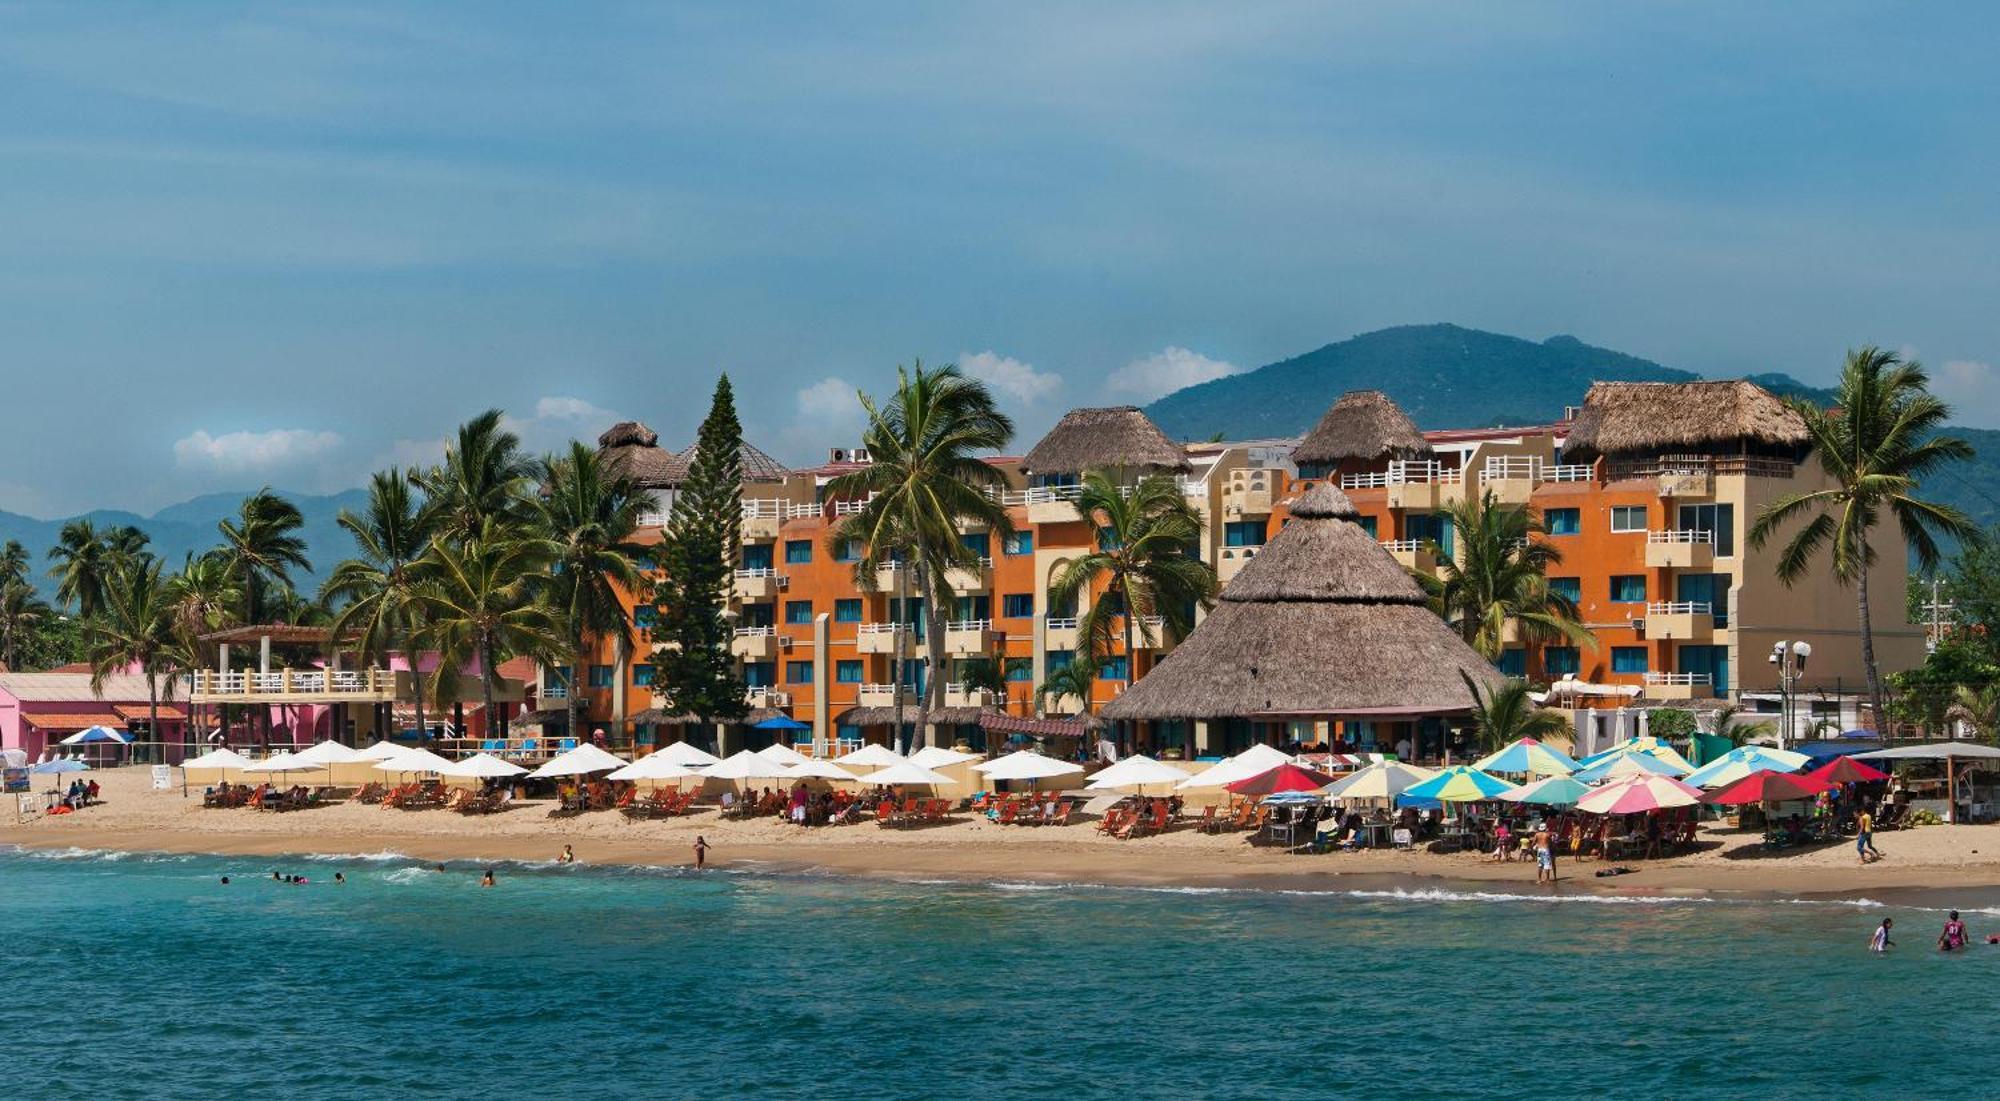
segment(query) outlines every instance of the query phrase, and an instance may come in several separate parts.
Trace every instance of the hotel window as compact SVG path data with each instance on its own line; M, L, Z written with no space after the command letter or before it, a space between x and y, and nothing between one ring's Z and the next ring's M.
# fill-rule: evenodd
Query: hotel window
M773 686L775 675L775 665L771 661L745 663L743 671L745 686L751 688L768 688Z
M858 623L862 621L863 613L863 600L858 598L843 598L836 600L834 615L835 622L848 623Z
M989 533L984 532L960 533L960 543L969 551L981 558L989 558L991 554L991 542Z
M1714 554L1719 557L1730 557L1734 555L1734 506L1729 504L1680 505L1678 523L1679 529L1708 532L1714 535Z
M647 664L633 665L633 685L641 687L652 686L654 679L654 666Z
M612 688L614 668L609 665L590 665L588 673L588 683L590 688Z
M1526 676L1526 657L1524 648L1512 647L1504 650L1495 664L1499 672L1508 677L1519 678Z
M1034 598L1032 593L1012 593L1003 595L1002 614L1003 618L1029 618L1033 617Z
M1612 506L1610 510L1610 531L1614 533L1624 533L1641 532L1647 530L1647 507L1640 505L1627 505L1623 506Z
M808 564L812 562L813 544L811 540L788 540L785 545L785 562L789 565Z
M1544 510L1544 523L1549 535L1576 535L1580 533L1580 510L1576 508L1557 508Z
M766 603L743 604L739 616L739 626L748 627L769 627L774 625L774 605Z
M1644 575L1614 575L1609 580L1609 598L1612 602L1627 603L1643 603L1647 600L1646 581Z
M1708 674L1711 685L1717 695L1726 694L1729 684L1728 647L1712 645L1683 645L1678 647L1677 663L1679 671L1684 674Z
M786 678L788 683L799 684L811 684L813 680L813 663L809 661L792 661L786 663Z
M1550 593L1564 597L1574 604L1580 603L1582 598L1580 578L1576 577L1549 577L1547 580Z
M640 605L634 608L633 617L634 627L640 629L650 629L656 625L658 616L657 608L652 605Z
M1405 518L1406 539L1433 542L1446 557L1453 557L1455 528L1444 515L1433 513L1412 513Z
M1071 650L1048 650L1045 655L1046 668L1051 672L1067 667L1072 664L1075 658L1075 652Z
M1225 527L1225 545L1231 547L1262 546L1266 542L1267 522L1263 520L1229 521Z
M1728 606L1730 574L1680 574L1675 579L1677 601L1710 605L1714 627L1727 627L1729 622Z
M1116 655L1105 658L1100 667L1098 674L1099 679L1118 681L1129 680L1129 665L1128 658L1124 655Z
M1031 555L1034 551L1034 537L1032 531L1016 531L1005 536L1003 544L1004 553L1011 556Z
M809 625L813 618L813 602L809 600L792 600L785 603L785 623L792 625Z
M835 561L846 563L858 562L862 556L861 540L849 538L836 541L834 548Z
M1543 649L1543 664L1545 673L1552 678L1571 675L1577 675L1580 671L1580 656L1578 648L1571 646L1550 646Z
M1355 522L1372 538L1378 538L1377 518L1372 515L1358 516Z
M1007 681L1015 683L1031 683L1033 679L1033 659L1025 657L1010 657L1005 659L1005 673Z
M954 608L954 618L960 621L986 621L991 619L991 597L984 595L964 596L956 598Z
M1613 647L1611 651L1611 669L1612 673L1631 674L1642 674L1648 671L1649 667L1648 649L1644 647Z
M858 684L864 682L864 664L861 660L853 659L842 659L837 662L836 669L836 682L842 684Z
M768 570L773 568L773 551L771 546L764 544L744 545L741 549L742 568L748 570Z

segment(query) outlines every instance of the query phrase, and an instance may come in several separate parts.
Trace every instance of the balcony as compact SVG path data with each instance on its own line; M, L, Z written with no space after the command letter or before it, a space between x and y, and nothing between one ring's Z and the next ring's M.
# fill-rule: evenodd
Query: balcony
M897 635L900 625L893 623L878 623L870 622L857 625L856 644L857 652L864 655L875 654L886 655L895 653Z
M894 705L896 686L892 683L864 683L857 686L857 702L859 706L870 707L886 707ZM905 692L905 704L909 705L915 702L913 692Z
M1647 604L1644 629L1648 640L1700 641L1711 637L1715 629L1712 604L1705 602L1658 602Z
M1222 508L1227 516L1264 515L1271 513L1273 505L1274 489L1278 480L1277 471L1265 468L1241 468L1230 471L1222 490Z
M729 649L733 656L750 661L764 661L774 659L779 649L780 641L775 628L768 626L735 627Z
M1705 569L1711 566L1714 558L1714 532L1694 530L1656 530L1647 532L1646 563L1648 568Z
M374 703L394 702L398 699L399 674L383 669L335 671L311 670L282 670L270 673L200 670L193 673L189 701L193 703L330 703L335 702ZM400 680L407 682L407 674L401 674Z
M1074 502L1080 494L1081 486L1047 486L1030 488L1024 492L1024 501L1028 510L1028 519L1031 524L1044 524L1074 522L1081 518Z
M987 707L993 703L993 694L987 690L963 684L949 683L945 686L944 703L945 707Z
M786 582L772 567L739 569L735 571L732 590L733 597L740 601L755 601L768 600L786 587Z
M875 573L875 585L878 592L894 594L899 593L904 577L904 573L907 567L901 562L885 562L877 566Z
M1650 699L1661 700L1689 700L1710 698L1713 694L1712 679L1708 673L1670 673L1650 671L1644 674L1645 696Z
M1134 647L1139 650L1164 650L1169 644L1166 623L1163 616L1142 616L1134 627L1132 638Z
M945 579L949 588L955 593L966 594L985 592L990 589L993 560L989 557L982 557L977 568L950 568L945 571Z
M783 708L791 705L791 697L788 692L773 687L753 686L746 690L746 703L753 708Z
M948 655L956 657L979 656L985 655L992 644L1000 638L1000 633L993 630L990 620L963 620L947 622L945 636L945 650Z
M1525 506L1531 499L1534 488L1541 479L1542 460L1533 456L1489 456L1480 471L1481 491L1490 491L1499 503Z
M785 502L772 499L745 499L740 502L741 512L741 539L746 542L768 541L776 538L782 523Z
M1463 471L1455 468L1445 468L1435 460L1393 460L1383 472L1343 475L1339 482L1343 489L1382 488L1386 490L1386 502L1390 508L1429 510L1437 509L1447 496L1449 486L1462 485Z
M1217 576L1220 583L1225 585L1252 559L1262 550L1262 546L1236 546L1222 548L1216 566Z
M1712 468L1704 462L1683 464L1662 464L1657 474L1659 495L1663 498L1705 498L1714 494L1714 477Z
M1413 571L1430 572L1435 570L1437 563L1436 557L1428 541L1409 539L1383 541L1381 545L1399 565Z
M1079 619L1072 617L1052 617L1044 619L1044 650L1076 650L1079 639Z

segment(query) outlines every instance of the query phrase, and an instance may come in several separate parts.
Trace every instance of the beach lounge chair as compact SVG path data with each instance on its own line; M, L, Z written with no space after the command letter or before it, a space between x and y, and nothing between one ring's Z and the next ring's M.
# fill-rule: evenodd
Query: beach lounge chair
M884 800L876 807L876 818L878 826L887 827L896 825L896 806L891 800Z
M1002 804L999 809L997 823L1003 825L1014 824L1018 817L1018 805L1011 800Z
M1412 831L1408 828L1398 827L1392 833L1391 838L1392 848L1399 850L1415 850L1415 841Z
M1208 834L1214 834L1219 832L1223 823L1216 816L1217 807L1213 804L1204 807L1203 813L1196 826L1199 831Z

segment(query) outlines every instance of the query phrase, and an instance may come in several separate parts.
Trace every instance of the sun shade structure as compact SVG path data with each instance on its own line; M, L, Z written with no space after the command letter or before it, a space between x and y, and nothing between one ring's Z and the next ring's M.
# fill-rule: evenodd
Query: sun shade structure
M778 743L774 744L756 752L758 756L779 765L799 765L810 759L788 746Z
M869 768L884 768L902 762L905 758L888 747L877 744L871 744L836 759L837 763L846 768L853 769L865 766Z
M697 766L670 759L659 753L654 753L607 774L606 779L622 781L651 780L677 780L702 776L701 768L706 766Z
M668 761L697 768L717 763L722 759L715 755L683 741L666 745L644 759L663 758Z
M384 740L382 740L357 750L361 759L378 760L384 760L401 754L412 748Z
M1580 764L1587 767L1619 755L1637 752L1643 752L1668 763L1677 770L1677 775L1683 775L1694 770L1694 765L1668 744L1651 735L1641 735L1616 744L1607 749L1580 759Z
M1790 773L1811 760L1803 754L1755 746L1739 746L1683 777L1686 782L1699 788L1712 789L1722 788L1756 772Z
M132 741L129 735L102 725L94 725L60 740L62 745L99 744L104 743L124 745Z
M1332 798L1351 801L1372 800L1391 800L1418 784L1431 779L1437 775L1436 771L1396 761L1386 761L1370 765L1324 788L1324 794Z
M317 743L308 749L296 754L297 759L325 767L337 764L355 763L372 760L361 751L330 740Z
M220 748L183 761L180 767L184 769L230 769L243 770L253 763L251 760L227 748Z
M991 761L973 765L972 770L983 774L988 781L1011 780L1034 780L1081 773L1084 769L1082 765L1053 758L1032 751L1024 750L1011 753Z
M956 786L958 781L908 760L859 777L860 781L869 785L895 787L919 785L932 786Z
M1887 780L1888 773L1844 757L1836 757L1808 774L1813 778L1829 784L1839 784Z
M1185 472L1191 469L1185 450L1174 442L1136 406L1072 409L1024 457L1021 468L1031 475L1079 475L1092 470L1119 470L1133 472Z
M979 759L979 755L942 747L933 746L920 749L911 754L908 761L926 769L933 769Z
M1854 754L1855 758L1866 760L1891 760L2000 759L2000 748L1969 742L1943 742L1914 745L1909 745Z
M1423 459L1431 457L1434 450L1413 421L1387 394L1379 390L1357 390L1343 394L1327 411L1292 453L1293 463L1302 467L1334 467L1345 461L1375 462L1387 459Z
M1092 777L1086 785L1087 789L1095 790L1175 784L1190 778L1186 771L1144 755L1134 755L1109 766Z
M1638 774L1616 780L1592 791L1577 801L1576 810L1603 815L1637 813L1696 804L1701 798L1700 790L1671 777L1648 774Z
M657 434L642 422L628 421L615 424L598 437L600 463L610 476L627 478L638 487L647 489L676 488L684 482L688 473L687 463L677 454L660 446Z
M1684 774L1668 761L1648 753L1635 752L1614 755L1583 767L1573 774L1574 778L1582 782L1591 784L1638 775L1676 776Z
M1572 757L1533 738L1522 738L1475 762L1473 767L1487 772L1524 774L1541 777L1561 776L1576 772L1580 766Z
M1516 788L1514 784L1471 767L1462 765L1449 768L1429 779L1408 788L1402 793L1403 798L1444 802L1468 802L1495 799Z
M857 779L856 774L831 761L807 758L800 763L788 766L783 774L788 779L822 779L840 781L853 781Z
M1809 799L1828 789L1831 785L1807 776L1795 776L1777 772L1761 771L1751 773L1701 798L1706 802L1721 805L1733 805Z
M743 750L715 764L701 768L700 773L704 778L730 780L784 779L790 764L775 761L748 750Z
M244 768L246 772L279 774L283 773L324 770L327 766L321 762L304 760L299 755L291 753L279 753L260 761L256 761Z
M751 725L756 729L769 730L804 730L811 729L811 725L781 714L765 718Z
M1406 718L1466 712L1475 703L1465 681L1497 689L1504 678L1431 611L1415 581L1355 520L1359 516L1352 502L1332 484L1319 484L1292 504L1293 520L1229 583L1214 611L1154 668L1104 709L1104 717L1115 720L1347 717Z
M1600 456L1656 456L1666 453L1697 454L1758 454L1797 457L1811 442L1804 420L1773 393L1745 380L1672 383L1644 382L1597 382L1591 388L1564 445L1565 462L1588 463Z
M374 767L380 771L395 773L442 773L452 767L454 762L426 749L406 748L395 755L377 762Z
M1572 806L1592 790L1590 786L1565 775L1547 777L1498 796L1501 800L1528 805L1553 806Z
M553 758L536 769L532 774L536 779L589 774L614 770L625 766L629 762L589 743L583 743Z
M481 752L462 760L451 763L448 767L438 770L440 775L464 778L488 779L493 778L507 778L525 774L528 770L487 753Z
M1318 792L1335 782L1335 777L1295 764L1286 762L1262 773L1228 784L1227 789L1230 793L1246 795L1264 795L1284 793Z
M1179 790L1226 787L1230 784L1262 773L1292 760L1291 756L1269 745L1257 744L1219 762L1178 785Z
M59 758L54 760L38 763L28 770L33 774L63 774L90 771L89 767L85 762L72 758Z

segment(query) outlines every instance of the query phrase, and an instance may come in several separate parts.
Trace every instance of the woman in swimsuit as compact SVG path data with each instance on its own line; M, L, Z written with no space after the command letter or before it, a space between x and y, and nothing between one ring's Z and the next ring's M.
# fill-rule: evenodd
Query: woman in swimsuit
M1939 951L1955 951L1965 947L1968 939L1965 927L1959 917L1959 913L1955 910L1950 912L1948 920L1945 924L1938 940Z

